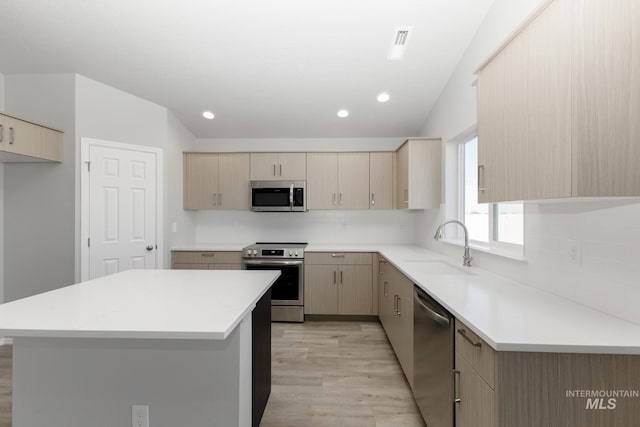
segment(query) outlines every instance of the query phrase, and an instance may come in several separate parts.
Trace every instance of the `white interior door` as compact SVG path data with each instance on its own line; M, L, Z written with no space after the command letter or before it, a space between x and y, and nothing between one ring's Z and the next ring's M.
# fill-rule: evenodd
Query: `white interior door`
M85 229L88 233L86 241L86 264L88 271L82 273L83 281L130 269L155 269L159 264L158 253L158 214L159 210L158 191L158 169L161 165L158 152L154 149L142 150L123 144L111 144L89 143L85 149L89 151L85 156L87 181L88 197L88 225Z

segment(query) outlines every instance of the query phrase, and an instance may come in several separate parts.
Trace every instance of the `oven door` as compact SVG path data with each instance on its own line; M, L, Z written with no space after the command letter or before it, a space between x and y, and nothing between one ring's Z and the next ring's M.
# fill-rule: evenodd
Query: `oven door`
M263 260L251 259L249 260L244 260L244 266L246 270L279 270L281 274L272 287L272 305L283 305L302 306L304 301L303 292L304 262L301 260Z

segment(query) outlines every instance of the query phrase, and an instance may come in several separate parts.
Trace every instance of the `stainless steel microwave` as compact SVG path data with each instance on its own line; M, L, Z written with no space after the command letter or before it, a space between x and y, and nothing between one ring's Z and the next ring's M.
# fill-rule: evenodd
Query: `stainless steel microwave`
M305 193L306 181L251 181L251 210L259 212L303 212L306 210L305 203Z

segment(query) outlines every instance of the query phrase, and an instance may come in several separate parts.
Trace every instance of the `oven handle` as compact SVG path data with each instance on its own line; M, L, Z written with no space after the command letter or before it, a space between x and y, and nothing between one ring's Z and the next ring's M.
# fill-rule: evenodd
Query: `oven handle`
M293 261L287 260L281 260L276 261L272 260L244 260L244 265L262 265L266 266L299 265L303 265L304 261L302 260L297 260Z

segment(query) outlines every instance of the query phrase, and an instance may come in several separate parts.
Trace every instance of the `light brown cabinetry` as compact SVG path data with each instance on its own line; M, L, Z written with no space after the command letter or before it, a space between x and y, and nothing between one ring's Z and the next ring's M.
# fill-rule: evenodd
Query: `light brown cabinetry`
M249 153L184 153L184 209L248 209L249 205Z
M442 160L440 139L414 138L406 141L396 152L396 209L426 209L439 208L441 200L441 166Z
M373 300L373 254L369 253L306 253L305 258L305 314L375 315Z
M172 251L172 269L192 269L215 270L240 270L242 266L241 252L237 251Z
M556 0L547 3L494 55L478 70L479 202L599 196L640 196L640 173L636 166L640 161L640 125L635 118L640 116L640 57L636 55L634 46L639 37L636 21L640 20L640 8L634 0Z
M251 153L250 158L250 174L251 180L306 180L306 153Z
M369 209L369 153L361 153L307 153L307 209Z
M379 257L378 308L379 317L409 383L413 389L413 282L382 257Z
M0 114L0 161L11 162L49 161L62 162L63 158L63 133L59 131L31 123L8 115Z
M612 403L606 398L587 397L581 394L581 390L593 391L638 390L640 386L640 355L548 353L514 352L495 351L461 321L456 320L455 356L456 372L455 376L456 398L461 399L456 405L456 427L555 427L559 426L602 427L624 427L632 425L640 418L640 398L616 398Z
M393 161L394 157L392 152L370 152L370 167L369 165L370 178L369 182L370 188L370 198L369 209L374 210L378 210L393 209L394 179L394 172Z

